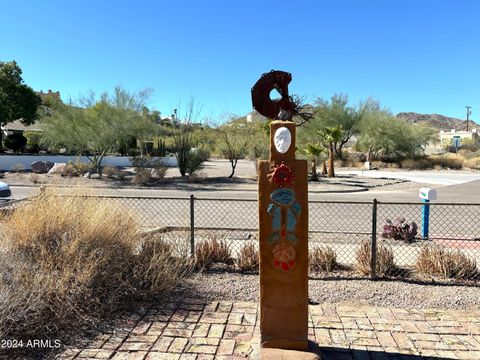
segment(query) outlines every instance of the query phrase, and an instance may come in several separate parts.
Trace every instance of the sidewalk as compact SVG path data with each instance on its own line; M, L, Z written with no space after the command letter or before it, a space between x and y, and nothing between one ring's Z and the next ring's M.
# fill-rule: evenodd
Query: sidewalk
M64 360L69 359L159 360L254 359L258 359L259 320L258 303L225 301L209 302L188 299L177 303L171 303L146 309L117 325L111 332L99 336L82 349L72 348L65 351L56 358ZM480 359L480 309L473 311L445 310L426 310L383 308L369 306L337 305L324 304L310 306L309 337L311 341L317 343L323 360L383 359L388 360L399 359L410 360L427 358L432 359Z

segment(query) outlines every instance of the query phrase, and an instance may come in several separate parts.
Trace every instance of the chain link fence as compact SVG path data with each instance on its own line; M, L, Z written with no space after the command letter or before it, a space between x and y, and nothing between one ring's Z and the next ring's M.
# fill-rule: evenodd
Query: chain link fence
M480 280L480 204L465 204L376 202L309 201L309 248L312 252L315 248L330 249L335 253L337 262L344 271L335 276L350 276L358 270L363 250L367 249L367 270L363 274L374 278L378 276L416 277L422 279L434 277L467 280ZM225 241L230 250L232 257L236 258L243 247L248 244L258 248L258 208L256 200L236 199L217 199L195 198L192 194L189 198L171 197L124 197L104 196L95 198L113 203L135 217L144 233L159 234L165 240L180 245L182 253L192 255L201 242L213 239ZM429 206L429 227L425 230L425 206Z

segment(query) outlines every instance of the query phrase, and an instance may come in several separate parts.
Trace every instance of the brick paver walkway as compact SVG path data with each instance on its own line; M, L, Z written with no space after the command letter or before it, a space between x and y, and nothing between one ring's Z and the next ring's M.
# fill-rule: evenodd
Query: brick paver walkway
M474 311L397 309L368 306L325 305L310 306L309 338L319 346L324 360L385 359L404 359L409 360L425 358L440 359L480 359L480 309ZM57 359L109 359L154 360L254 359L258 357L258 304L250 302L205 302L197 300L185 300L178 303L171 303L143 311L141 315L135 315L115 327L111 333L98 336L84 349L71 348L59 355Z

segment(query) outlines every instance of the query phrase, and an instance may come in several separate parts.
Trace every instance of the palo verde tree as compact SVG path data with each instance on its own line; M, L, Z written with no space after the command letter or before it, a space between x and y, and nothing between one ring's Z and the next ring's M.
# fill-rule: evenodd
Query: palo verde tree
M245 128L245 124L232 122L232 123L224 125L219 131L219 140L218 145L221 155L231 163L231 172L228 178L233 178L238 161L239 160L245 158L248 152L249 137Z
M43 127L43 141L53 147L64 147L79 154L86 154L94 170L101 174L101 167L104 156L113 150L121 139L128 135L139 137L151 132L154 125L142 114L141 110L147 99L142 92L132 94L117 86L112 96L105 92L98 100L93 93L88 97L82 99L81 103L82 107L65 105L58 109L51 115L42 119Z
M303 132L314 134L328 127L331 128L338 126L342 126L342 136L333 144L336 157L343 160L343 149L352 137L358 134L359 130L359 124L363 114L367 107L369 100L356 106L349 106L348 101L348 96L343 94L335 94L328 100L320 98L316 100L313 112L314 112L313 118L304 125L305 129L300 129L300 135ZM310 135L310 140L304 145L308 146L308 143L316 141Z
M0 62L0 125L3 126L18 119L25 125L30 125L34 123L37 115L37 110L41 103L40 97L34 92L32 88L23 83L22 75L22 70L15 61L9 62ZM3 152L2 137L4 137L0 131L0 152Z

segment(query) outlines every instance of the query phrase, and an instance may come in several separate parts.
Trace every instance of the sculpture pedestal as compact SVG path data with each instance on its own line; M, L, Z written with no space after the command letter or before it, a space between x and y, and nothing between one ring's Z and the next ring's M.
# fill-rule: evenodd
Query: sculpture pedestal
M293 122L273 121L271 127L270 161L259 161L259 228L260 250L260 324L261 344L262 348L272 348L298 350L308 350L308 211L307 160L295 160L295 136L296 126ZM285 134L285 128L289 130L291 137L291 143L286 151L280 152L278 149L282 139L275 138L275 134Z
M290 350L274 349L262 349L260 352L260 359L263 360L321 360L320 356L316 354L307 352Z

